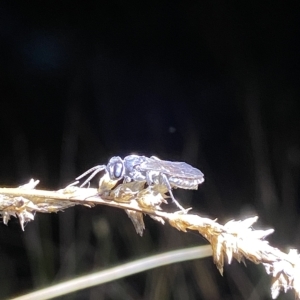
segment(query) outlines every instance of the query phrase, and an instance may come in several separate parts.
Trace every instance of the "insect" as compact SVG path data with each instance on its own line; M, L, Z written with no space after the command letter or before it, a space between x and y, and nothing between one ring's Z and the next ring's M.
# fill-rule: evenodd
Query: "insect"
M201 184L204 180L204 174L199 170L184 162L176 162L161 160L154 156L150 157L134 155L128 155L123 160L120 156L115 156L110 159L107 165L98 165L88 170L75 179L79 180L88 174L92 173L84 182L81 187L85 185L102 170L104 170L108 173L111 180L124 180L124 182L137 181L144 181L149 185L162 185L166 187L174 203L182 210L185 210L178 202L173 195L172 188L193 189L197 189L199 184Z

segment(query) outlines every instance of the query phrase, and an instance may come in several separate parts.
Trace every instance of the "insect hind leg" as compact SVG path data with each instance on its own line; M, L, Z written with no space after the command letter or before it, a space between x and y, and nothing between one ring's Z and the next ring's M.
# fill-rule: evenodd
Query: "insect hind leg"
M172 192L172 188L168 179L166 175L162 173L160 174L161 184L164 184L167 188L170 195L172 199L172 200L175 204L181 211L185 212L188 210L184 208L183 208L175 198Z

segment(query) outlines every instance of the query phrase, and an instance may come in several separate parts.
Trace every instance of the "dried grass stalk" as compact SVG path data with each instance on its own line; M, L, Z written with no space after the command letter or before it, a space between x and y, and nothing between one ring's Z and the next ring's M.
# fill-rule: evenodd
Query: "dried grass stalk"
M112 181L106 175L101 178L98 189L90 188L81 188L76 186L77 182L57 191L47 191L34 189L40 181L31 179L30 182L17 188L0 188L0 213L6 225L12 216L18 217L22 228L24 231L24 223L34 220L35 212L48 213L57 212L76 205L81 205L92 207L98 204L106 205L124 209L133 223L138 234L142 235L145 228L143 216L148 215L155 220L163 224L168 221L170 225L181 231L194 230L198 231L212 246L214 262L222 275L225 257L230 265L233 258L240 262L247 259L257 264L263 264L267 273L271 275L273 279L271 290L273 299L277 298L281 290L286 291L293 288L296 296L300 300L300 258L297 250L293 249L287 254L269 245L265 239L274 229L264 230L256 230L251 227L259 217L248 218L242 221L231 221L222 226L213 220L189 213L188 210L170 213L162 210L161 203L167 203L166 187L157 185L145 188L143 182L133 182L116 185L116 182Z

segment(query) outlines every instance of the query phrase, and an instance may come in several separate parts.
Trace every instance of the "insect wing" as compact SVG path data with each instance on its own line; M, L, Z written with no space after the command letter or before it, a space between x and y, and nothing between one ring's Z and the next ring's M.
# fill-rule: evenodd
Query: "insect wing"
M204 177L204 174L199 170L184 162L176 162L160 160L156 159L148 158L147 160L140 164L140 169L146 171L157 171L171 176L175 176L185 178L195 179L199 179Z

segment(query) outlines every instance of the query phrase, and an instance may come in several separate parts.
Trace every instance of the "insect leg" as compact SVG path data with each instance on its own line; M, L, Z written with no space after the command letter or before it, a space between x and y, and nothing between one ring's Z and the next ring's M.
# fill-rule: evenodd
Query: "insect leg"
M183 208L175 198L172 192L172 188L166 175L162 173L160 173L161 183L165 185L166 186L171 197L173 201L179 209L183 211L187 211L187 210Z
M145 178L148 185L150 185L159 184L160 172L156 171L154 171L150 170L152 171L147 171L145 175L146 178Z
M93 172L83 183L80 187L82 187L84 186L94 177L101 171L107 168L106 167L105 165L99 165L97 166L96 166L88 170L76 178L76 180L78 180L82 178L88 174L91 174L89 173Z

